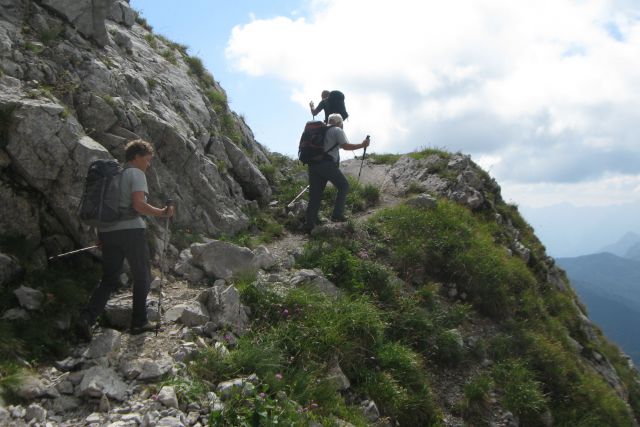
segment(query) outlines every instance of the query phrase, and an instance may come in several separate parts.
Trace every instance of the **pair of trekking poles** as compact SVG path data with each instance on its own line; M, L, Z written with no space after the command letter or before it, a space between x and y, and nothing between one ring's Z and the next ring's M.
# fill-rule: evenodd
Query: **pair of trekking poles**
M163 247L160 260L161 276L161 286L159 291L158 306L158 321L156 324L155 334L157 337L161 324L161 311L163 295L162 288L165 282L166 262L166 254L168 247L169 237L168 239L170 217L166 217L165 220L163 238ZM99 244L52 256L48 258L49 261L83 252L100 247ZM174 206L174 201L171 199L167 199L165 206L169 207Z

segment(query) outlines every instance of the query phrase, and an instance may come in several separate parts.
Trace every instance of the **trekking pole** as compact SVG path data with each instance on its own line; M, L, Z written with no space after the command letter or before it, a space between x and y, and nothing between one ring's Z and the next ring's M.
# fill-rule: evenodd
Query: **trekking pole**
M364 150L358 176L357 179L357 184L359 184L359 181L361 174L365 158L367 149L367 147L365 147ZM369 134L368 136L367 134L366 140L368 141L370 138Z
M160 328L161 322L161 308L163 296L163 287L165 279L166 258L166 254L168 246L168 232L169 222L170 218L167 216L165 220L164 233L164 240L163 249L161 255L160 263L161 273L161 279L159 291L158 306L158 320L156 324L155 335L157 336ZM166 204L167 207L171 207L174 203L172 199L167 199Z
M99 245L96 245L92 246L79 249L49 257L48 260L51 261L51 260L82 252L89 250L94 249L99 247Z
M296 201L308 190L310 186L308 184L292 201L288 204L287 205L288 208L291 208L295 202Z

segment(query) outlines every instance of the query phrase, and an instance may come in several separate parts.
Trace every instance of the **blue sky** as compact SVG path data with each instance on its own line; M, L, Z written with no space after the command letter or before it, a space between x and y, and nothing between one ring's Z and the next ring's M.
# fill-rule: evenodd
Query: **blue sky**
M395 0L391 3L358 0L205 1L131 0L131 5L147 19L155 31L190 47L190 54L198 56L226 90L233 110L244 115L259 141L273 151L294 156L301 128L310 117L307 104L311 100L318 102L321 89L341 89L345 94L350 117L344 128L353 142L371 133L373 152L408 152L426 146L467 153L499 181L505 200L527 207L541 207L568 203L589 211L588 206L622 206L640 201L640 3L636 0L522 0Z

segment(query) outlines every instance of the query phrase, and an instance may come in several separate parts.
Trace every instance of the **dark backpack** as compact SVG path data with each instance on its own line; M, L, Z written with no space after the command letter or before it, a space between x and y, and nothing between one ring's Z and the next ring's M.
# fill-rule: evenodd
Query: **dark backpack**
M305 164L316 163L324 160L327 152L332 150L334 147L326 151L324 148L324 138L328 129L333 126L326 125L323 121L309 121L306 124L300 139L298 157L301 162Z
M346 110L345 103L345 97L343 93L337 90L333 90L335 91L331 91L327 100L328 102L330 114L337 113L341 115L343 119L347 119L349 115Z
M88 170L83 193L79 208L79 216L81 221L91 226L108 226L120 220L133 218L138 215L125 214L119 206L121 182L123 169L117 161L110 159L101 159L92 162Z

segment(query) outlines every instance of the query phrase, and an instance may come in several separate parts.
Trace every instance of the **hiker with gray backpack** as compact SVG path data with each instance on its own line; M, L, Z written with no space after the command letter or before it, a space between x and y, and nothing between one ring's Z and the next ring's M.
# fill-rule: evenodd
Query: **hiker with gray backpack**
M90 166L80 207L80 218L83 222L98 227L98 236L103 257L103 272L102 279L91 295L88 305L76 323L76 331L80 338L87 341L91 340L91 327L103 311L112 292L117 288L124 260L128 261L133 278L133 309L131 323L131 334L138 334L154 330L156 325L148 322L146 304L151 282L150 261L150 254L143 215L170 218L174 215L174 207L170 204L162 208L155 207L147 203L148 188L145 173L149 167L154 153L153 147L147 142L139 139L128 142L125 148L125 165L121 169L115 160L97 160Z
M339 149L354 150L369 147L369 135L365 138L361 144L350 144L343 129L343 117L336 112L328 117L328 126L318 121L308 122L302 135L299 147L299 160L308 165L309 187L309 202L306 214L305 232L311 233L316 224L323 193L327 182L331 182L338 190L331 220L335 222L342 222L346 221L344 214L349 185L347 180L339 168Z

